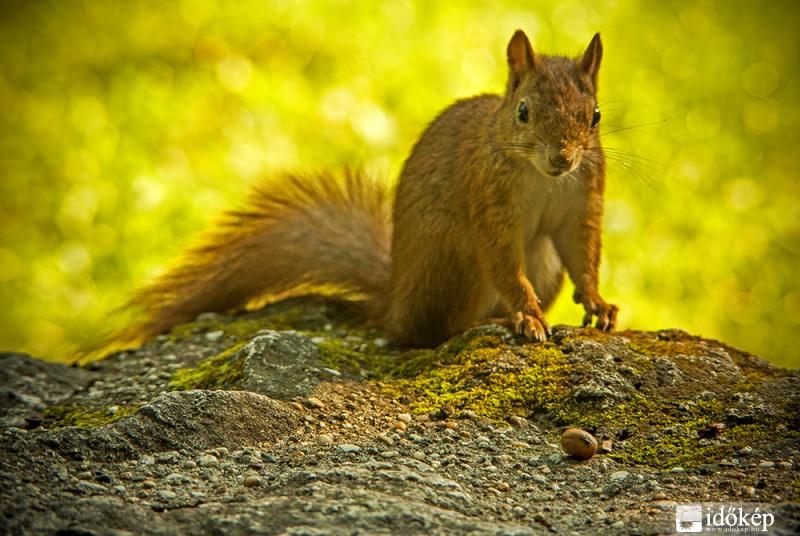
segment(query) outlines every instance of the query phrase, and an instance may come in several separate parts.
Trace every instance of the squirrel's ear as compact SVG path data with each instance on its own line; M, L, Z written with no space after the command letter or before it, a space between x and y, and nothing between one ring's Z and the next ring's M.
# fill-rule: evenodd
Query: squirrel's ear
M590 78L596 83L603 50L599 32L594 36L580 61L580 67L584 74Z
M509 69L509 75L508 88L509 92L515 90L519 85L524 74L533 69L535 62L535 57L529 41L525 33L521 30L517 30L514 34L508 46L507 53Z

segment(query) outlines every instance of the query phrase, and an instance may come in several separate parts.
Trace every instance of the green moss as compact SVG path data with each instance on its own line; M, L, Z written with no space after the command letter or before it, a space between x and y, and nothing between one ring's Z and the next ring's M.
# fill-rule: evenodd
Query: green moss
M529 345L522 355L514 352L513 348L493 336L482 335L472 338L461 336L435 350L416 350L400 356L392 372L392 379L385 382L388 389L409 398L411 409L417 413L425 413L448 408L446 412L469 410L492 420L500 420L512 414L527 414L550 411L566 393L568 368L564 354L551 344Z
M168 386L170 390L214 389L218 389L231 384L242 377L244 365L244 359L237 358L238 350L247 343L241 343L226 350L220 354L200 362L196 368L188 369L180 369L173 374Z
M373 343L364 343L359 345L359 349L355 349L348 341L341 339L327 339L317 344L320 353L320 361L328 367L350 375L369 378L380 378L386 375L394 360L394 356L397 352L387 351L377 348Z
M229 336L234 336L241 340L252 338L259 330L271 328L271 323L266 322L262 319L238 318L232 321L207 320L197 321L177 326L171 330L167 336L174 340L190 338L198 333L204 333L216 331L222 331ZM285 327L282 329L289 329Z
M71 405L57 405L44 410L44 427L56 429L66 427L92 428L109 424L123 417L135 413L139 408L135 406L116 406L110 405L91 409L83 406Z

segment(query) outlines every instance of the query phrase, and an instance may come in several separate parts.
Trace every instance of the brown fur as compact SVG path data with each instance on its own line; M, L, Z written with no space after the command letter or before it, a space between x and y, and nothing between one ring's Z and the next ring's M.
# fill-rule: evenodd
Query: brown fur
M565 270L576 285L575 300L585 307L584 325L597 315L597 327L612 329L618 309L602 300L597 290L605 166L596 126L592 125L596 107L596 84L603 47L597 34L583 55L575 59L535 55L524 32L516 32L508 46L509 79L506 96L485 95L459 101L444 111L425 131L407 159L397 187L392 217L389 189L359 174L292 176L263 184L251 197L248 211L233 213L174 269L135 295L130 304L145 307L145 321L126 332L130 339L156 334L207 311L231 311L271 296L282 296L301 289L322 287L367 297L372 319L385 329L395 344L433 346L477 321L499 312L508 313L519 332L541 341L551 332L542 312L557 298Z

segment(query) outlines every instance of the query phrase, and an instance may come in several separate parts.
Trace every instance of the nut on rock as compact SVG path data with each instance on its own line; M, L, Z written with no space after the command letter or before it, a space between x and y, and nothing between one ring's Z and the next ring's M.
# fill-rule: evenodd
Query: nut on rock
M577 459L585 460L590 458L597 452L597 440L589 433L584 430L577 428L571 428L566 430L562 433L561 442L562 447L567 454Z

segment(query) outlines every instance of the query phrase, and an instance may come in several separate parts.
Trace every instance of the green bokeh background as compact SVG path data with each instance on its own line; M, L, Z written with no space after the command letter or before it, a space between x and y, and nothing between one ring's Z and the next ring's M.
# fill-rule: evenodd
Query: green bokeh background
M156 274L225 208L237 207L251 183L275 171L355 164L394 178L416 137L438 111L457 98L504 89L506 43L516 28L524 28L538 51L579 55L597 30L605 44L600 99L610 163L602 288L605 298L621 306L620 327L648 329L672 327L723 340L788 367L799 368L800 301L799 60L800 2L719 1L659 2L627 0L446 2L402 1L184 1L5 0L0 7L0 350L19 350L54 359L121 321L110 314L136 286ZM578 323L582 314L565 293L549 316L552 323Z

